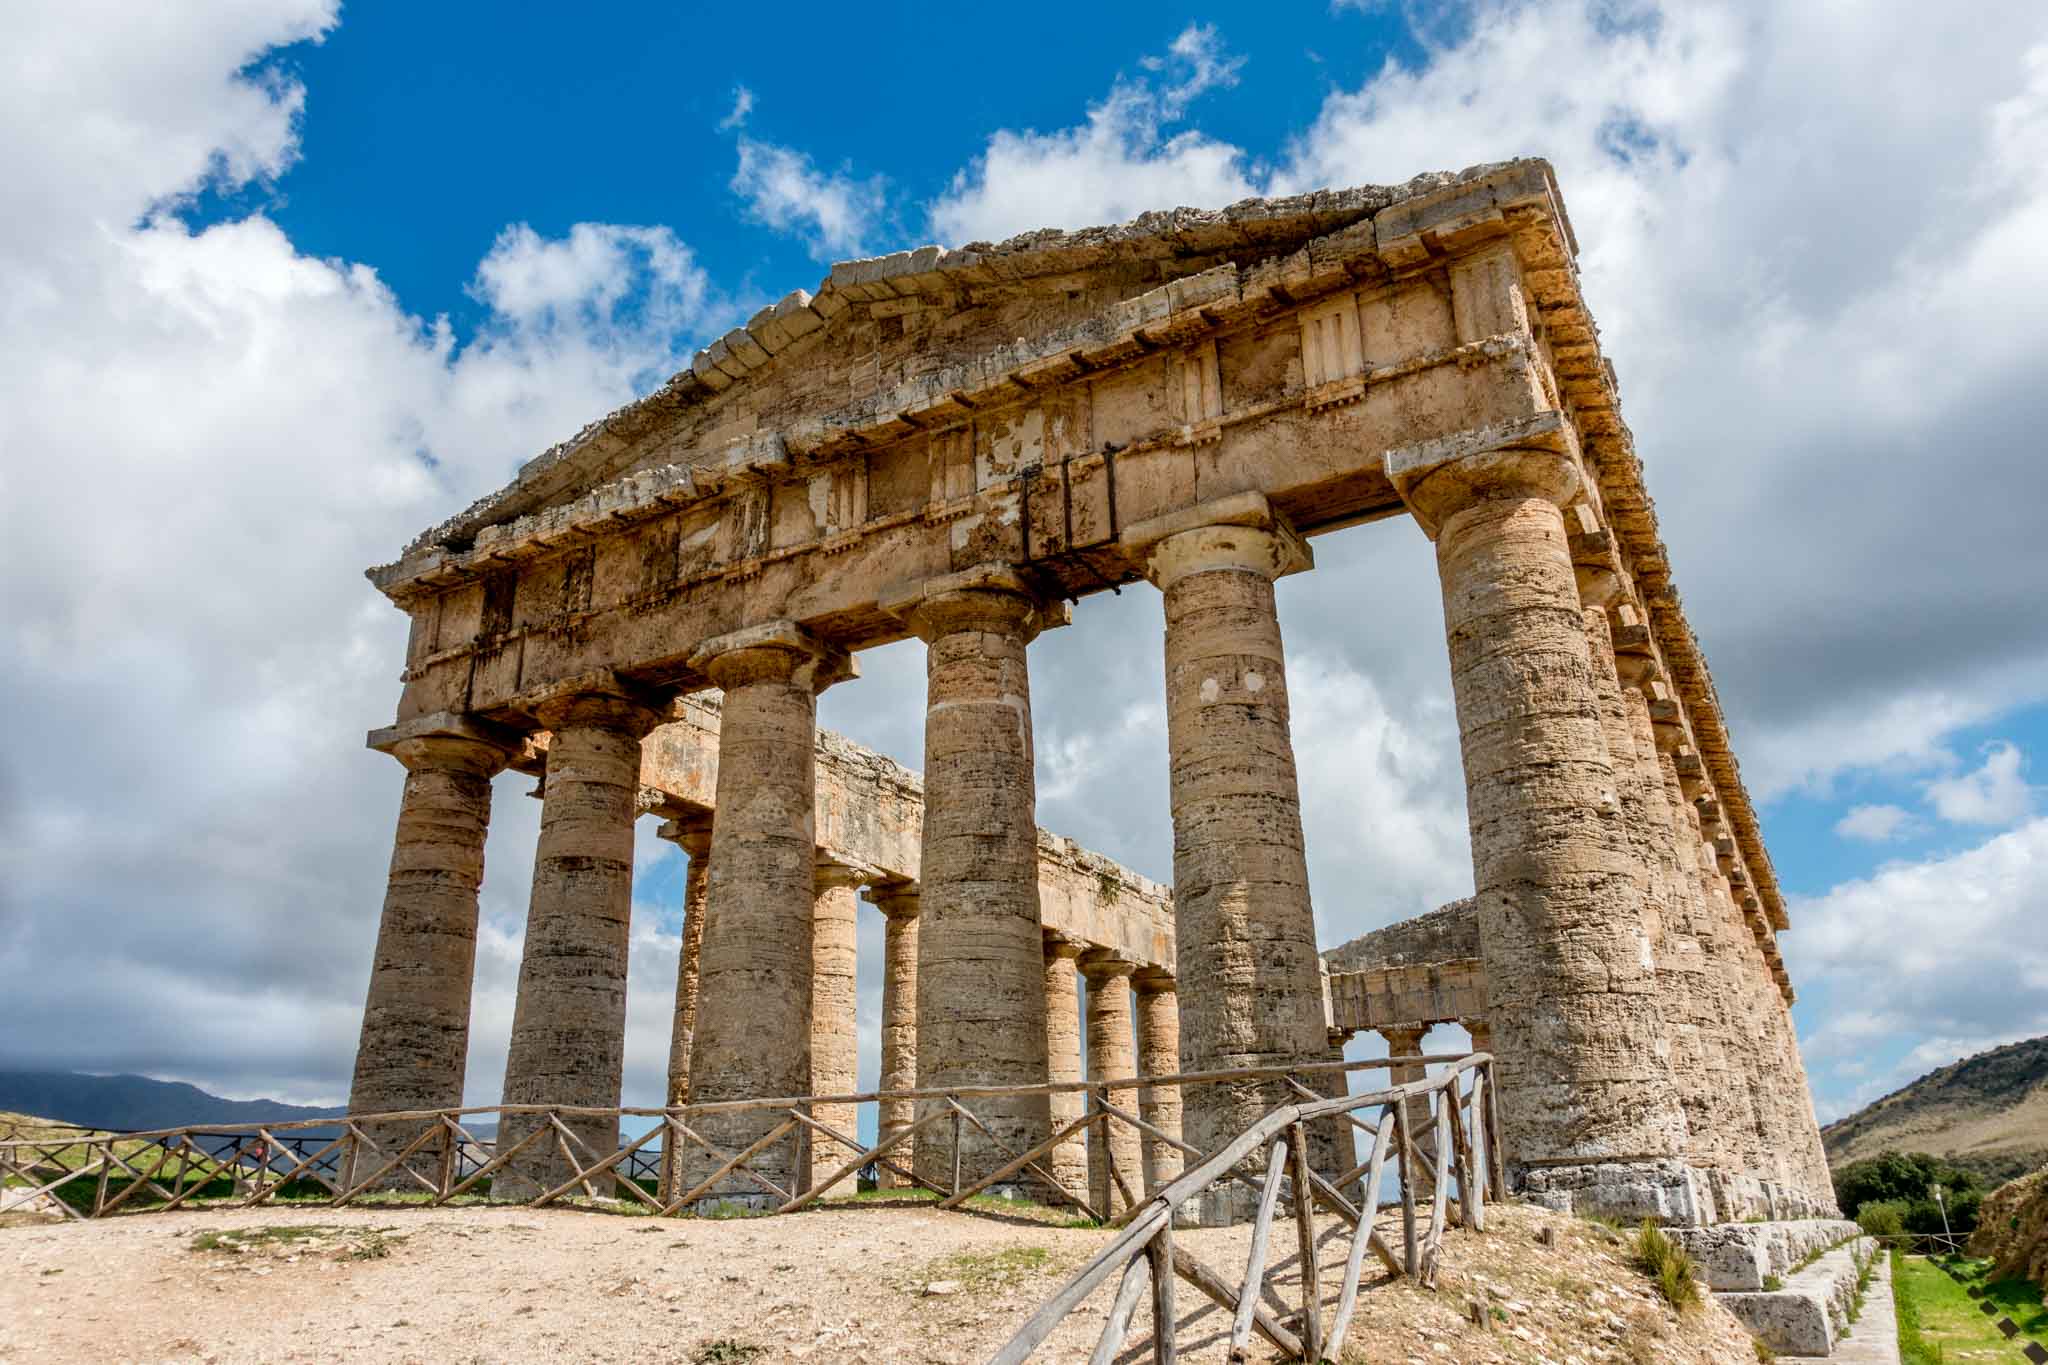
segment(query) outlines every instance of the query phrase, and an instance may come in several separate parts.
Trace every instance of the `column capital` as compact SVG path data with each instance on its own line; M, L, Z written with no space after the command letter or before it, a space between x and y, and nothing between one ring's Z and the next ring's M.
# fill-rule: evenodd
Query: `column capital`
M783 682L810 688L815 695L835 684L858 676L858 665L848 651L818 639L793 621L779 620L751 626L705 640L691 651L687 664L725 691L757 682Z
M814 861L814 887L819 894L834 889L858 888L876 881L882 874L872 868L847 862L820 851Z
M863 898L869 901L889 920L915 920L921 912L921 888L917 882L871 883L866 887Z
M1414 1026L1379 1026L1374 1029L1387 1041L1390 1056L1422 1056L1421 1045L1430 1030L1428 1025Z
M365 747L392 755L409 770L448 769L489 777L506 768L521 755L521 737L515 732L465 713L439 712L413 718L390 727L369 731Z
M1133 987L1141 996L1177 993L1177 978L1163 968L1146 967L1138 969L1133 977Z
M1077 959L1089 948L1086 943L1059 931L1047 929L1042 931L1045 958L1050 959Z
M567 728L587 728L618 731L642 737L664 721L663 710L606 669L570 678L544 695L529 700L524 707L542 727L552 732Z
M659 838L678 844L692 860L708 855L713 828L709 816L692 819L669 819L660 824L657 832Z
M963 630L981 630L1031 639L1044 630L1068 625L1072 617L1067 603L1046 597L1012 565L993 561L951 573L899 583L882 590L876 604L884 612L901 620L927 644L937 637Z
M1079 968L1082 974L1091 984L1101 981L1130 977L1138 970L1138 964L1115 956L1109 949L1091 948L1084 951L1079 958Z
M1147 578L1162 590L1190 574L1212 571L1252 572L1270 580L1313 567L1313 551L1261 492L1251 491L1213 500L1194 507L1132 524L1119 535L1120 548L1140 560Z
M1553 445L1521 445L1478 450L1461 449L1459 442L1428 442L1387 452L1384 458L1385 472L1422 529L1434 540L1442 526L1454 515L1476 505L1493 500L1543 499L1561 508L1569 504L1583 486L1584 476L1566 438Z

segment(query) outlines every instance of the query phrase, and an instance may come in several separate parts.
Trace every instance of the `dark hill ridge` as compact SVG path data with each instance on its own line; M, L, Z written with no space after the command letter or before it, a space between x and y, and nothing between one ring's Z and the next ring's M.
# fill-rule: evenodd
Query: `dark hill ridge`
M162 1081L137 1075L98 1076L67 1072L0 1071L0 1111L31 1114L86 1127L119 1131L142 1131L196 1125L265 1123L338 1117L344 1109L298 1106L271 1100L229 1100L184 1083Z
M2048 1036L1989 1050L1939 1069L1822 1130L1823 1143L1834 1168L1890 1150L1928 1152L1987 1175L1995 1183L2048 1164Z

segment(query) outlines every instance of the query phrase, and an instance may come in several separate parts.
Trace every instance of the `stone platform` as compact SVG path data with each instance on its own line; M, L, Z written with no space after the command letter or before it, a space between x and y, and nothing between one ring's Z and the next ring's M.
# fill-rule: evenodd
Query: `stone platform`
M1825 1253L1811 1265L1784 1278L1784 1287L1778 1290L1717 1292L1717 1298L1754 1336L1780 1355L1808 1358L1833 1358L1856 1303L1858 1281L1864 1266L1878 1256L1878 1244L1871 1238L1859 1237Z
M1786 1277L1793 1268L1818 1251L1832 1248L1861 1235L1854 1221L1838 1219L1798 1219L1710 1225L1706 1227L1669 1229L1670 1236L1688 1251L1700 1267L1709 1287L1717 1292L1756 1292L1764 1290L1769 1276Z

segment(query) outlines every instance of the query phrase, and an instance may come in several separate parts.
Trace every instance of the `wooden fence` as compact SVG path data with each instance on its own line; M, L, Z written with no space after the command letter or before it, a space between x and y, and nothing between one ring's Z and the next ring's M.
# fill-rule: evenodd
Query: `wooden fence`
M1340 1359L1354 1310L1366 1251L1371 1250L1389 1270L1433 1287L1450 1212L1450 1191L1455 1176L1461 1221L1483 1232L1486 1200L1503 1198L1505 1183L1489 1054L1458 1058L1437 1077L1360 1095L1324 1098L1293 1081L1303 1099L1272 1111L1219 1151L1203 1159L1126 1216L1120 1236L1072 1276L991 1359L993 1365L1021 1365L1093 1291L1121 1272L1117 1292L1091 1360L1099 1365L1118 1358L1141 1298L1151 1297L1153 1361L1177 1361L1175 1281L1182 1280L1232 1314L1231 1359L1244 1359L1254 1329L1293 1360ZM1246 1273L1236 1287L1174 1243L1176 1212L1226 1181L1243 1181L1259 1190ZM1301 1308L1293 1330L1260 1301L1275 1290L1267 1246L1283 1196L1290 1205L1297 1234ZM1372 1135L1371 1156L1333 1181L1313 1170L1308 1153L1308 1128L1337 1118ZM1312 1215L1318 1204L1350 1225L1351 1235L1339 1294L1326 1332L1320 1278L1320 1250ZM1396 1256L1373 1227L1390 1160L1401 1184L1403 1254ZM1419 1133L1409 1131L1417 1101L1427 1104L1436 1141L1427 1221L1417 1204ZM1363 1176L1363 1197L1355 1205L1342 1191ZM1246 1161L1264 1152L1262 1178ZM1372 1124L1358 1116L1373 1107L1380 1111Z

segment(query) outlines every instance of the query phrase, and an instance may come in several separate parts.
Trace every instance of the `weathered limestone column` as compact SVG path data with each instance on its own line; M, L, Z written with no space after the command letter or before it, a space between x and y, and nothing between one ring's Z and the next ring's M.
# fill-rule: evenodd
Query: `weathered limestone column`
M1436 546L1468 796L1481 942L1489 977L1489 1016L1503 1052L1499 1097L1512 1178L1540 1202L1694 1224L1704 1211L1704 1182L1685 1160L1686 1123L1670 1073L1670 1044L1657 1008L1655 963L1640 881L1633 876L1561 509L1581 483L1575 455L1534 447L1455 456L1426 445L1387 453L1386 472Z
M613 682L603 681L541 704L535 718L551 733L543 785L543 809L503 1091L505 1105L618 1106L622 1081L635 820L642 738L661 718ZM556 1141L544 1136L493 1176L493 1198L528 1199L570 1178ZM611 1154L619 1143L617 1118L563 1118L563 1124L588 1150L575 1153L581 1165ZM544 1122L529 1116L507 1116L500 1125L499 1144L514 1143Z
M708 859L711 833L709 822L686 825L676 820L663 824L660 837L680 845L687 857L681 941L678 962L677 986L668 1069L668 1104L675 1107L689 1103L689 1063L700 992L700 962L708 880Z
M1128 528L1121 539L1143 562L1164 597L1166 695L1175 845L1174 889L1182 1064L1187 1071L1286 1066L1323 1060L1327 1047L1314 922L1309 897L1282 641L1275 606L1274 579L1312 563L1306 546L1257 494L1243 494ZM1186 1093L1184 1120L1190 1145L1212 1152L1293 1094L1278 1080L1200 1086ZM1226 1222L1248 1214L1253 1200L1241 1190L1223 1187L1200 1215L1205 1222ZM1332 1128L1313 1159L1324 1170L1336 1159Z
M1026 649L1042 627L1065 623L1064 607L1043 603L1009 566L990 565L919 582L882 597L882 607L901 617L928 646L918 1017L920 1086L1041 1085L1047 1074L1043 949L1039 903L1031 710ZM962 1129L959 1171L971 1183L1009 1162L1001 1148L1021 1154L1049 1136L1049 1108L1042 1094L974 1102L974 1111L997 1139L992 1143L970 1124ZM937 1183L951 1181L953 1163L936 1143L919 1146L919 1172Z
M882 1017L880 1033L880 1090L891 1091L915 1089L917 1080L916 990L920 896L916 884L873 887L866 894L886 918ZM915 1101L898 1099L879 1102L878 1137L883 1137L913 1124ZM885 1166L878 1170L879 1188L904 1188L910 1182ZM901 1165L912 1166L913 1150L899 1147L887 1155Z
M1388 1072L1391 1085L1402 1085L1427 1079L1427 1067L1418 1061L1405 1063L1395 1060L1425 1056L1422 1044L1429 1031L1427 1026L1414 1027L1381 1027L1375 1030L1386 1040L1391 1065ZM1412 1099L1403 1103L1403 1116L1418 1159L1415 1184L1418 1191L1433 1190L1436 1144L1431 1104L1426 1100Z
M1047 931L1044 936L1044 989L1046 1005L1049 1084L1082 1081L1080 995L1077 988L1077 960L1086 945L1063 935ZM1078 1197L1086 1195L1091 1187L1089 1160L1090 1130L1061 1143L1049 1154L1045 1166L1063 1190ZM1082 1118L1089 1108L1085 1093L1078 1091L1050 1095L1050 1124L1054 1132Z
M1089 1080L1095 1082L1135 1075L1131 979L1136 965L1093 949L1080 957L1080 969L1088 984L1086 1007ZM1122 1193L1126 1189L1142 1201L1144 1186L1139 1131L1127 1123L1111 1118L1089 1131L1090 1198L1100 1212L1114 1217L1133 1205ZM1126 1113L1137 1113L1138 1097L1134 1087L1093 1091L1098 1097Z
M1132 977L1136 998L1139 1075L1160 1076L1180 1073L1177 979L1161 970L1147 969ZM1183 1103L1179 1086L1142 1087L1139 1094L1140 1118L1176 1140L1182 1139ZM1153 1193L1179 1176L1183 1169L1182 1152L1165 1141L1146 1134L1142 1146L1146 1193Z
M857 1090L857 919L859 887L873 874L835 861L822 860L816 866L812 950L813 971L810 1014L808 1095L851 1094ZM815 1188L861 1150L812 1131L807 1139L811 1160L808 1188ZM854 1138L859 1114L854 1104L813 1105L812 1116L818 1123ZM850 1181L838 1192L849 1194L855 1190Z
M458 717L435 717L430 732L408 734L404 728L372 732L370 745L396 757L406 772L349 1101L352 1114L452 1108L462 1105L478 917L478 897L489 820L492 776L505 767L510 755L503 739L479 724ZM391 1158L420 1135L422 1124L372 1125L365 1132ZM353 1180L367 1176L385 1162L362 1150L352 1170ZM442 1152L438 1140L413 1163L422 1172L434 1172ZM418 1188L401 1174L402 1187Z
M691 665L724 690L705 932L701 952L701 998L691 1060L692 1100L698 1103L808 1094L815 895L815 711L818 692L855 673L849 657L789 623L777 622L706 641L692 654ZM735 1156L779 1123L772 1111L701 1114L693 1128ZM800 1187L799 1143L794 1138L775 1143L749 1162L751 1168L791 1193ZM700 1201L764 1205L766 1193L742 1176L727 1176ZM721 1163L697 1147L685 1161L685 1180L695 1186Z

